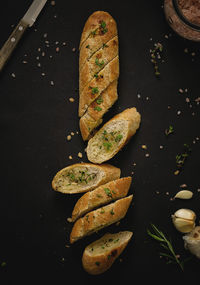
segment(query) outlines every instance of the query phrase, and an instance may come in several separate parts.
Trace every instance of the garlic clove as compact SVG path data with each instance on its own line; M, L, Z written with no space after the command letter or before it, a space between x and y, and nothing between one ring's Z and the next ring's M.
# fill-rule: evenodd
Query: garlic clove
M174 198L185 199L191 199L193 195L193 192L192 192L188 190L182 190L178 192L174 197Z
M179 232L184 233L188 233L192 231L195 226L195 223L196 215L192 210L188 209L178 209L172 216L172 221L175 227Z
M186 233L191 232L194 227L195 226L193 221L182 219L184 218L178 218L174 217L173 219L173 223L175 227L179 232Z
M196 214L194 213L195 212L189 209L183 208L178 210L173 214L178 218L181 218L189 220L195 220L196 218Z

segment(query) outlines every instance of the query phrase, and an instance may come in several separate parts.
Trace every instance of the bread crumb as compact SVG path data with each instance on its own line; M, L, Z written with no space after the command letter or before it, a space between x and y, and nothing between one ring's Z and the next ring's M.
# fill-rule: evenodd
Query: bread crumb
M68 141L72 140L71 139L71 135L68 135L67 138Z
M141 149L147 149L147 146L145 145L140 146L143 148Z
M70 102L74 102L75 101L74 98L70 97L69 100Z
M70 155L69 158L71 160L74 158Z
M78 155L79 158L82 158L83 156L81 152L79 152Z

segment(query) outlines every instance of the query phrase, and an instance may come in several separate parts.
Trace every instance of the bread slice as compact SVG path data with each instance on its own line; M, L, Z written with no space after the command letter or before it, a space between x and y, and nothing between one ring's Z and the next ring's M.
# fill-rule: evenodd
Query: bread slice
M130 196L123 198L119 199L116 201L103 207L97 209L88 213L83 217L78 219L75 223L72 229L70 236L70 242L71 244L82 238L91 234L120 220L125 216L132 200L133 196L134 195L130 195Z
M79 59L79 68L81 69L87 60L89 60L92 55L106 44L114 37L117 35L117 26L115 21L112 16L108 13L103 11L95 11L94 13L90 15L85 24L81 37L79 48L80 52Z
M115 234L108 233L99 239L88 245L85 249L83 253L82 259L82 263L83 267L88 273L92 275L96 275L101 274L108 270L123 251L126 247L130 240L131 240L133 233L129 231L120 231L122 232L114 233Z
M79 93L79 117L83 116L90 104L98 98L101 94L114 80L118 79L119 75L119 59L118 55L112 59L98 74L98 77L94 77L89 83L87 83L81 93Z
M109 109L115 103L118 98L117 89L117 80L115 80L109 85L93 103L91 103L86 112L80 119L79 126L80 124L80 129L83 140L89 140L92 135L95 129L101 124L103 120L102 118L104 115Z
M112 158L129 140L136 132L140 125L141 115L137 112L136 108L132 107L134 108L129 108L120 113L115 116L110 120L88 141L88 145L86 150L87 154L88 160L94 163L98 163L99 164L108 160Z
M54 177L52 181L52 188L56 191L67 194L81 193L86 192L92 190L97 187L108 182L119 178L122 171L118 168L108 164L97 165L89 163L77 163L64 168L59 171Z
M130 187L132 179L131 177L123 177L125 178L120 178L109 182L105 184L98 187L92 191L90 191L84 194L77 202L74 207L71 220L67 220L73 222L88 212L96 208L109 203L110 202L126 196Z

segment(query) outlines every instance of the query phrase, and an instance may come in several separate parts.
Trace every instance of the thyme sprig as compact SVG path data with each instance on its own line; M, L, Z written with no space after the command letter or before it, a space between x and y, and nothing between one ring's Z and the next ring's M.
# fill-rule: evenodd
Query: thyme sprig
M166 252L160 252L160 255L168 259L167 263L174 263L178 265L181 269L182 271L184 270L183 265L184 265L184 261L181 261L179 257L175 252L173 247L172 244L171 240L167 239L163 232L158 229L154 224L151 224L153 231L152 233L148 228L147 231L148 235L150 236L157 241L160 242L160 246L166 250Z

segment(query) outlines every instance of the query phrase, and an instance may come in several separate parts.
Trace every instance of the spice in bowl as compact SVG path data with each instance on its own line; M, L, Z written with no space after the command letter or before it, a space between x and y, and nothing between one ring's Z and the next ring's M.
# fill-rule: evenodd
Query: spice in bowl
M174 31L181 36L189 40L196 41L200 41L200 1L198 0L165 0L164 5L164 9L166 18L169 24Z

